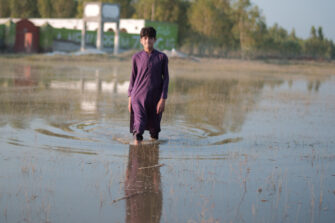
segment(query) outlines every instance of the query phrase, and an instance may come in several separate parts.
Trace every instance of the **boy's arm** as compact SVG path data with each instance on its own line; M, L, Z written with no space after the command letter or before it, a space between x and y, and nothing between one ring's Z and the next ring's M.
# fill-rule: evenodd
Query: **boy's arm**
M132 96L131 95L131 94L135 80L135 79L137 75L137 69L135 57L134 55L132 58L132 71L130 79L130 81L128 89L128 97Z
M168 89L169 79L168 62L168 58L165 54L164 56L163 65L163 72L162 76L163 80L163 87L160 100L159 101L156 108L157 112L157 114L162 113L165 109L165 100L167 99Z
M128 111L131 112L131 97L129 97L128 104Z
M163 86L162 90L161 99L167 99L168 91L169 78L168 63L168 58L165 54L164 56L163 65L163 72L162 76L163 80Z
M130 81L128 89L128 98L129 96L128 105L128 111L131 112L131 91L132 91L136 76L137 76L137 68L135 58L133 55L132 60L132 71L130 79Z

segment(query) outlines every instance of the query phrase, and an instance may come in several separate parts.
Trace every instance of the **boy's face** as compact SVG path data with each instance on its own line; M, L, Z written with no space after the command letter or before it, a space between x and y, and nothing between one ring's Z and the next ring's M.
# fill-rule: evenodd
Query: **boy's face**
M155 42L156 40L155 38L146 36L143 36L140 41L143 46L144 49L147 50L152 50Z

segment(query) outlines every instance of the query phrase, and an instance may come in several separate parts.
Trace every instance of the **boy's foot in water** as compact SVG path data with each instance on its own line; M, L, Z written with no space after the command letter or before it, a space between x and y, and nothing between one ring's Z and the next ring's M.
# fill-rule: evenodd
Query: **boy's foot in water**
M143 136L140 134L135 134L135 138L134 143L136 145L142 144L141 143L143 140Z
M151 139L152 141L156 141L160 138L159 137L158 133L150 133Z

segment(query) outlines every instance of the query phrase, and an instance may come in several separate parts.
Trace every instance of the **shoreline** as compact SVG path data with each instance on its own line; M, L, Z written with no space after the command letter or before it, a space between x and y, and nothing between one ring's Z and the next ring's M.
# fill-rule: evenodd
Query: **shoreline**
M183 58L169 57L169 63L170 75L188 77L199 78L203 77L202 73L210 73L212 78L229 78L239 76L246 76L251 78L255 75L261 75L265 78L278 76L287 78L294 79L301 75L313 79L321 77L325 77L335 75L335 61L314 61L286 60L247 60L237 59L215 58L200 58L199 61L195 61L190 58ZM60 55L34 54L0 54L0 63L17 64L31 66L43 66L59 68L60 67L68 67L89 68L102 69L107 71L115 67L122 73L131 73L131 57L135 51L127 51L116 56L107 54L103 55Z
M62 60L63 57L70 58L74 60L92 60L93 58L96 60L116 59L120 60L131 59L132 55L141 50L128 50L123 52L122 52L115 56L115 55L107 53L103 54L95 54L93 53L89 54L75 55L76 52L69 53L65 52L36 53L27 54L23 53L0 53L0 59L16 59L39 60L45 60L45 58L55 61ZM168 59L192 61L192 57L198 59L199 61L206 60L220 60L243 61L259 61L271 64L281 64L288 65L286 64L308 63L335 64L335 60L317 59L302 59L292 58L294 59L286 58L252 58L246 59L230 57L214 57L189 55L184 58L180 57L173 56ZM54 53L54 55L51 54Z

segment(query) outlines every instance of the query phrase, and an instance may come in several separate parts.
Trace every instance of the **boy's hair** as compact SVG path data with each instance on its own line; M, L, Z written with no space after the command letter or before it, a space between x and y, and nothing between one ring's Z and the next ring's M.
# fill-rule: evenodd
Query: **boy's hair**
M141 38L146 36L150 38L155 38L156 40L156 31L153 27L149 26L151 27L143 27L140 32L140 38Z

